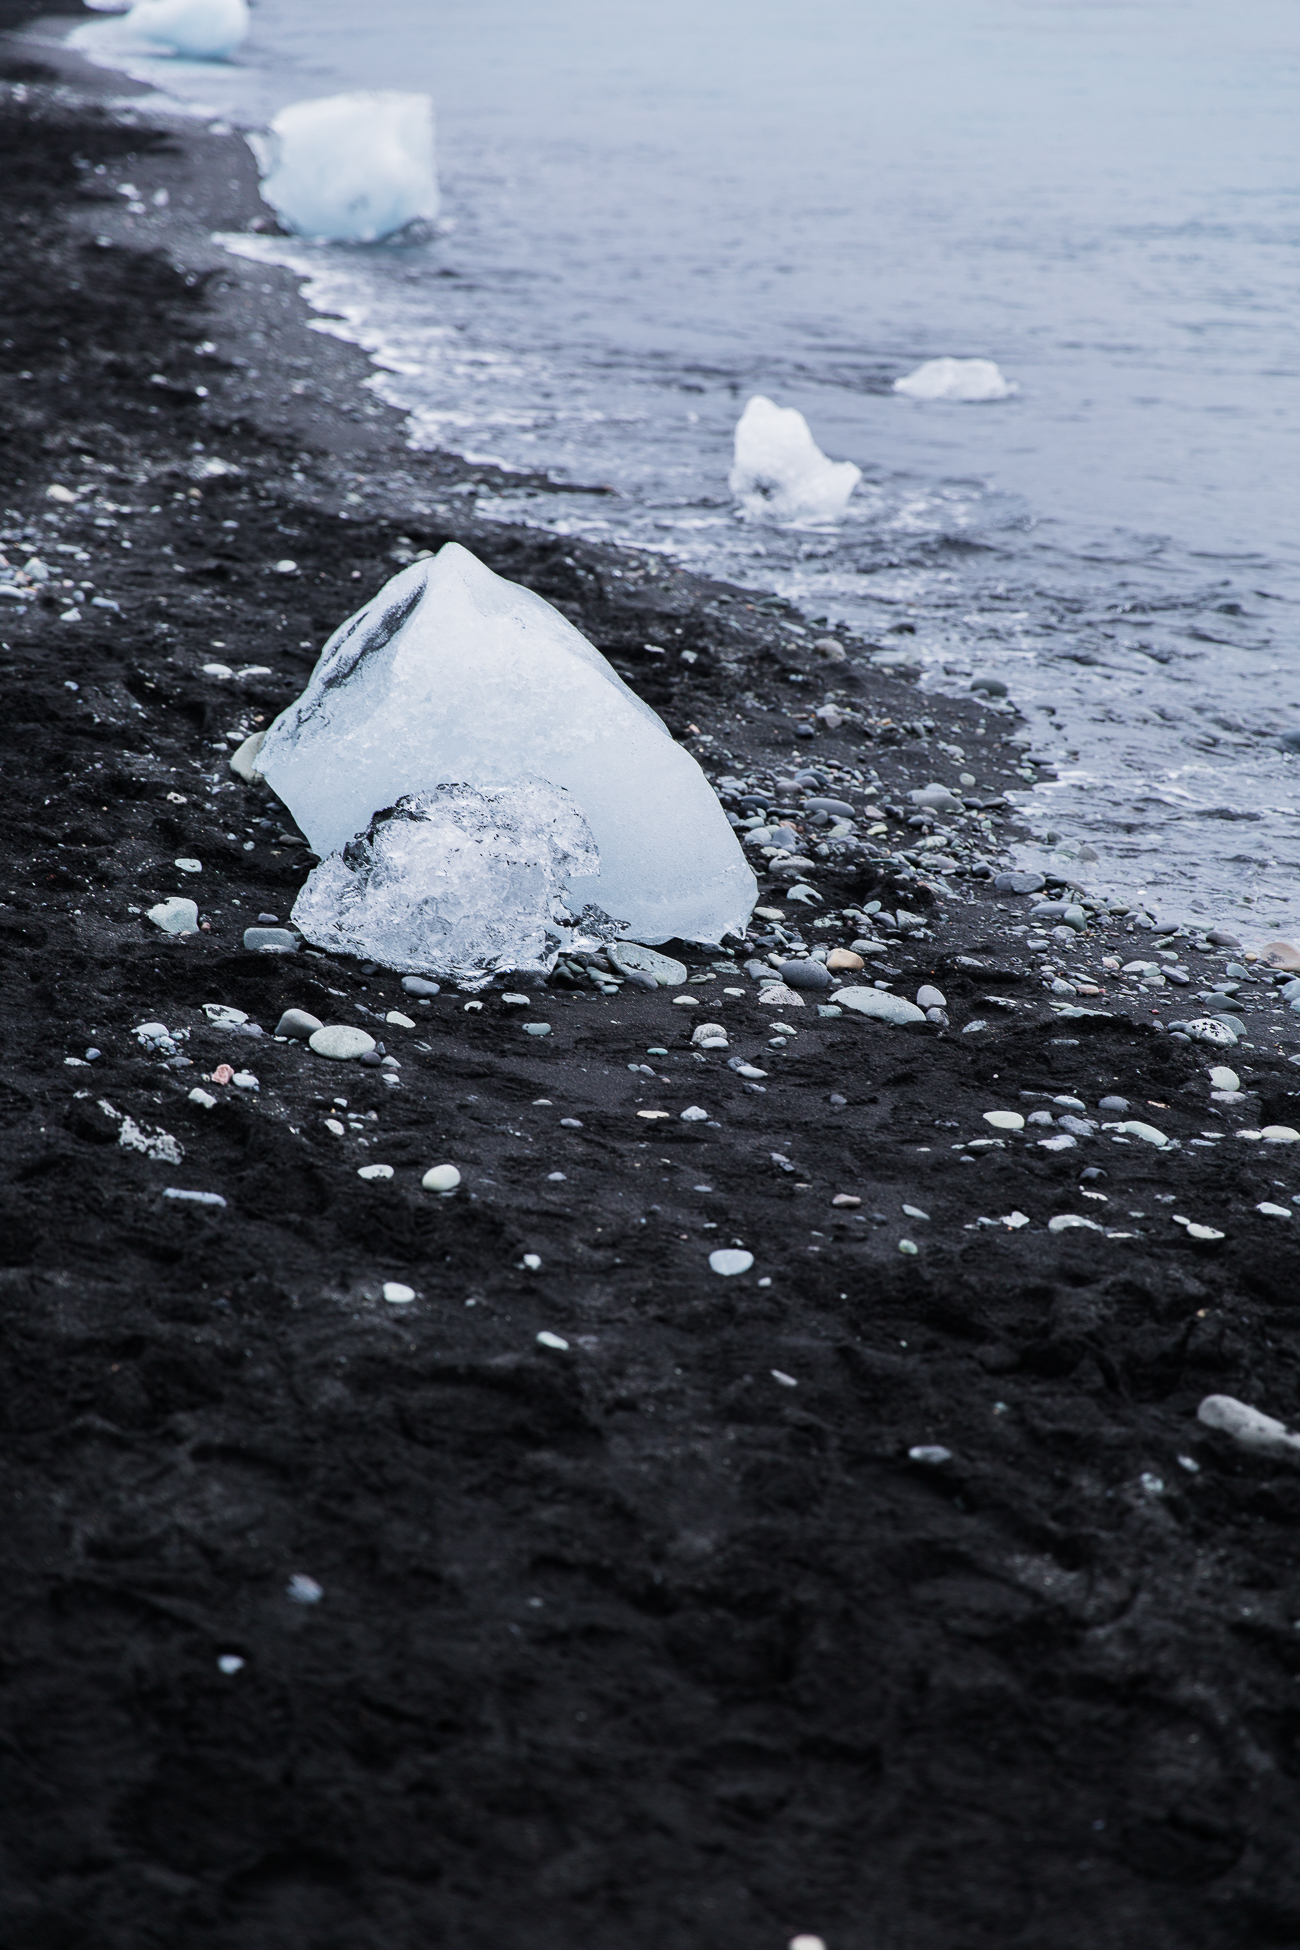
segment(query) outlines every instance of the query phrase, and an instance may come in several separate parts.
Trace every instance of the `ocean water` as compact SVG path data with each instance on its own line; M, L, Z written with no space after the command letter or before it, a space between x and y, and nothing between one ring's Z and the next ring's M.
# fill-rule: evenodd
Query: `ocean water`
M1059 780L1024 787L1036 864L1095 850L1084 877L1174 918L1221 919L1251 938L1300 937L1300 756L1279 742L1300 730L1300 356L1295 327L1300 248L1300 13L1273 0L908 0L825 0L814 10L766 0L661 0L655 9L534 0L259 0L249 43L227 68L131 54L111 18L73 31L80 48L156 83L197 110L255 127L287 101L361 85L425 88L436 101L443 219L432 243L350 249L248 238L239 249L294 265L328 326L371 350L376 391L409 413L412 440L615 491L603 496L509 493L480 500L481 513L649 548L796 599L810 619L843 620L922 659L930 689L966 689L973 672L1004 678ZM726 483L734 422L753 392L802 409L827 454L856 461L865 475L841 523L787 530L738 520ZM893 393L893 379L938 355L993 358L1020 390L996 404L918 402Z

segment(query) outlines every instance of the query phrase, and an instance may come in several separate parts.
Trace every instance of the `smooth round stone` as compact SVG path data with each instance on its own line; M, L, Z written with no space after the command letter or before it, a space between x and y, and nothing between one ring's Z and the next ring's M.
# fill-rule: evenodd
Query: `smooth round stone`
M644 970L630 970L625 975L624 979L626 984L645 992L654 992L659 985L653 974ZM610 988L608 993L616 993L614 989Z
M993 885L997 891L1026 895L1041 891L1047 883L1042 875L1030 872L1003 872L994 877Z
M1275 1143L1300 1143L1300 1132L1292 1127L1281 1125L1269 1125L1261 1128L1260 1136L1263 1141Z
M1220 1018L1203 1017L1189 1020L1181 1025L1185 1032L1196 1040L1219 1046L1233 1046L1238 1040L1239 1019L1236 1027L1230 1026Z
M401 987L404 992L419 997L432 997L438 995L441 991L438 983L419 976L409 975L402 978Z
M392 1179L394 1175L394 1168L390 1165L377 1163L359 1168L357 1174L360 1179L370 1182L375 1182Z
M1007 685L1003 681L991 676L977 676L971 680L969 688L971 693L1000 698L1008 695Z
M855 809L846 801L824 797L812 797L805 801L806 810L823 813L829 816L841 818L855 818Z
M523 1025L523 1032L535 1037L548 1037L552 1032L550 1023L531 1022Z
M1262 1215L1275 1218L1288 1219L1292 1217L1292 1209L1267 1201L1257 1204L1255 1209Z
M728 1048L728 1039L725 1026L714 1023L701 1023L695 1028L691 1038L691 1044L698 1048Z
M909 792L908 796L920 810L930 810L948 812L958 812L962 810L962 804L948 788L938 783L934 783L923 788Z
M754 1264L754 1254L742 1249L722 1248L709 1253L709 1264L712 1271L722 1276L734 1276L748 1272Z
M837 947L829 953L825 965L831 973L853 973L861 971L865 965L864 957L859 953Z
M276 927L252 927L245 930L243 936L243 945L246 950L255 952L292 953L297 952L298 942L297 937L287 929Z
M917 1006L924 1010L937 1009L943 1010L947 1007L946 998L941 990L932 985L923 985L918 991L916 997Z
M377 1050L364 1053L357 1059L359 1065L370 1068L382 1068L385 1060L380 1057Z
M415 1300L415 1291L403 1283L390 1281L383 1284L383 1297L386 1302L400 1305L409 1304Z
M307 1041L317 1032L323 1029L324 1025L311 1014L303 1010L292 1008L282 1014L274 1032L275 1036Z
M190 857L177 858L173 863L179 871L189 874L202 873L202 864L198 859Z
M997 1130L1018 1131L1025 1128L1025 1117L1016 1111L996 1110L983 1113L983 1120Z
M680 1113L680 1120L691 1122L706 1121L708 1117L708 1111L693 1105Z
M429 1168L422 1177L422 1186L426 1189L443 1195L459 1188L462 1181L461 1172L452 1164L443 1164Z
M1122 1134L1135 1137L1158 1148L1165 1148L1169 1142L1166 1135L1153 1126L1141 1120L1127 1120L1119 1126Z
M1265 944L1259 951L1260 961L1266 966L1280 970L1292 970L1300 972L1300 949L1290 943L1278 940Z
M375 1050L375 1040L364 1031L349 1025L330 1025L317 1030L309 1036L309 1047L318 1055L336 1060L354 1060Z
M618 972L629 976L638 971L652 976L657 986L679 986L687 980L688 971L685 964L636 943L621 941L605 945L606 958Z
M198 909L194 901L181 897L173 897L147 910L147 918L164 933L171 935L198 931Z
M1212 1089L1235 1092L1240 1090L1240 1079L1236 1072L1226 1066L1213 1066L1209 1072L1209 1079Z
M832 976L824 963L811 960L791 960L782 964L778 972L783 983L792 989L810 991L825 991L832 986Z
M924 1011L902 997L868 987L841 988L837 994L837 1004L863 1016L896 1026L925 1021Z

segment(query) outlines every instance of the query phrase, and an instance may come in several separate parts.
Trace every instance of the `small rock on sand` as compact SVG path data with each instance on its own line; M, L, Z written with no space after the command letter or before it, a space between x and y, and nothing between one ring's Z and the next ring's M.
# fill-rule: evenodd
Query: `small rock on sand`
M349 1025L331 1025L316 1030L309 1038L309 1047L320 1056L340 1061L353 1060L375 1050L375 1040L364 1031Z

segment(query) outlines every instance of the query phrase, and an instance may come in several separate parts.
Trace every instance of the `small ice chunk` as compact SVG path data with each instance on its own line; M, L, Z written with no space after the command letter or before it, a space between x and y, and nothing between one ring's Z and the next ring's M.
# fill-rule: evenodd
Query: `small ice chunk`
M276 113L266 134L248 136L262 174L261 195L291 230L303 235L336 241L374 242L418 220L433 221L439 212L439 197L435 165L433 107L429 95L389 90L365 90L292 103Z
M926 361L912 372L894 382L893 392L921 400L944 400L964 402L983 402L1006 399L1019 391L1018 385L1006 380L995 363L987 359L942 357Z
M749 920L757 885L719 802L697 764L591 644L542 598L497 576L455 543L407 568L329 639L303 695L271 725L257 765L323 860L365 831L374 815L406 795L426 794L455 780L483 790L528 776L570 793L599 853L582 896L625 923L617 932L649 945L675 937L714 943Z
M198 931L198 907L194 901L181 897L172 897L147 910L147 918L164 933L172 935Z
M1221 1431L1252 1452L1276 1458L1300 1459L1300 1435L1289 1432L1284 1424L1250 1405L1228 1396L1212 1395L1203 1399L1197 1410L1198 1419L1203 1425Z
M567 792L535 777L481 789L465 784L449 784L409 797L375 816L368 830L314 868L295 903L292 917L307 939L332 952L372 959L397 972L447 975L475 984L500 971L550 972L561 948L571 943L574 918L566 904L568 879L594 875L598 859L587 825Z
M803 415L796 408L782 408L762 395L751 397L735 429L734 460L728 483L747 514L783 520L829 521L841 517L862 472L853 462L833 462L819 450Z
M204 60L226 60L246 37L249 26L248 0L136 0L124 25L131 36L166 47L182 58Z

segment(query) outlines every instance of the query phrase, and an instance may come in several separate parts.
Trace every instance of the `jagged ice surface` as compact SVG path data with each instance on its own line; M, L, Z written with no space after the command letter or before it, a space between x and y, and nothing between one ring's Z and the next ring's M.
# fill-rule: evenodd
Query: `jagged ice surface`
M650 944L676 937L712 943L745 925L757 885L715 795L697 764L591 644L542 598L492 573L467 550L451 542L434 558L408 567L330 638L301 697L273 723L258 756L258 768L323 859L366 830L375 812L453 781L488 789L525 776L565 789L586 821L599 853L599 874L583 880L582 898L625 923L627 937Z
M911 373L894 381L893 390L897 393L920 400L944 400L973 403L1006 399L1018 391L1018 385L1005 379L995 362L979 358L961 359L942 357L925 362Z
M526 777L486 789L455 782L403 798L374 817L369 827L313 870L294 905L293 918L307 939L332 952L372 959L401 974L438 974L472 986L499 971L550 971L559 950L574 940L569 881L596 874L600 859L586 823L569 794L544 780ZM618 932L610 917L587 915L595 934Z
M428 95L395 91L360 91L290 104L275 115L266 134L248 136L263 177L261 194L288 227L301 235L335 241L371 242L392 234L417 219L432 220L438 214L439 198L435 166L433 105Z
M245 38L249 27L248 0L137 0L126 18L125 26L133 36L169 48L180 57L195 59L226 59Z
M728 483L747 513L782 520L834 520L842 515L862 472L853 462L833 462L819 450L803 415L795 408L780 408L764 396L751 397L735 429L734 461Z

